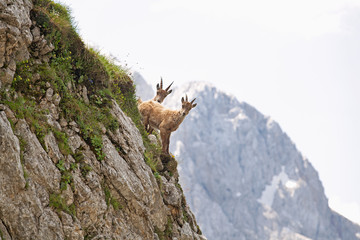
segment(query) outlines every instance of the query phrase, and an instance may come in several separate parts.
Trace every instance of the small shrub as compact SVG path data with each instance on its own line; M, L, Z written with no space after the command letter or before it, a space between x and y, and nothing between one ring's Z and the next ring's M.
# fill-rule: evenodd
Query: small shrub
M200 235L202 235L202 232L199 226L200 225L196 225L197 229L197 233Z
M60 188L61 190L65 190L67 189L67 185L73 186L73 177L71 173L67 171L66 171L62 173L61 177Z
M115 198L111 198L110 203L113 207L115 211L116 211L123 208L120 204Z
M19 95L19 97L13 100L14 101L8 100L3 101L14 113L17 118L21 119L25 119L30 125L30 129L34 132L42 146L46 150L44 138L50 129L46 121L45 114L48 114L46 110L37 109L35 101L27 99Z
M65 172L66 170L65 166L64 165L64 160L60 159L62 160L59 160L57 164L56 163L56 167L61 171L59 172Z
M164 234L159 228L155 226L154 232L155 232L160 240L165 240L164 235Z
M52 128L52 132L53 132L56 139L58 143L59 148L61 152L63 155L67 155L72 154L72 151L68 143L68 137L66 133L59 131L54 128Z
M105 200L108 207L110 205L110 201L111 197L110 189L105 185L103 186L104 190Z
M104 189L105 199L107 206L110 206L110 204L112 205L115 211L120 210L118 209L123 209L123 206L112 196L109 188L104 184L103 187Z
M103 145L102 138L101 136L95 135L91 137L91 144L94 149L96 155L98 160L100 161L104 160L105 156L105 155L102 150Z
M65 168L65 164L64 160L61 159L56 165L56 166L60 171L61 173L60 188L62 191L67 189L67 185L69 184L72 188L74 188L73 177L70 171L69 171Z
M58 213L61 211L63 211L69 214L73 217L76 217L76 208L74 204L72 204L68 206L65 201L60 194L56 194L54 193L50 195L49 201L49 205L55 209Z
M151 169L154 174L157 172L157 162L155 158L154 157L153 153L149 152L150 151L145 151L144 155L145 161L147 164Z
M81 173L84 178L85 178L90 171L92 171L92 167L89 165L85 163L81 163L80 166Z
M183 220L187 222L189 222L189 217L187 212L183 209L182 211L183 213Z
M78 163L80 166L80 171L83 177L85 178L90 171L92 171L92 167L88 164L84 162L84 156L82 152L78 150L75 154L72 154L73 158L75 159L75 163L72 164L76 165L76 169L78 167ZM75 168L74 166L73 168Z
M73 172L74 171L77 169L78 169L78 167L77 163L71 163L70 168Z
M171 237L173 229L173 222L171 218L172 217L168 217L168 220L165 231L164 230L164 235L168 237L169 238Z
M171 218L172 217L168 217L168 221L166 227L166 229L162 232L159 228L155 227L155 232L158 236L160 240L171 240L172 238L173 226L173 222Z
M28 180L29 182L29 175L25 167L24 154L25 148L27 144L25 140L20 136L17 136L18 140L19 140L20 150L20 159L23 172L23 176L26 182L25 187L25 189L28 189L29 185Z
M49 130L48 126L43 123L40 122L36 120L35 120L31 122L31 130L32 128L34 132L42 146L45 150L46 152L47 150L47 149L45 145L45 141L44 139Z
M76 153L72 155L75 160L76 163L80 163L83 162L84 158L84 156L82 152L81 151L77 151Z

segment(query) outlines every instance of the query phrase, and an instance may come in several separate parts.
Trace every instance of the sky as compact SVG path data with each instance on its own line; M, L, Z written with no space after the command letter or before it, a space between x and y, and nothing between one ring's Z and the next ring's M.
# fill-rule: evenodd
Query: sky
M303 155L307 157L319 173L330 207L355 222L360 223L360 140L360 41L360 0L176 0L57 0L71 7L79 33L87 44L115 57L131 71L139 71L154 87L162 76L166 84L174 81L174 87L190 81L206 81L248 103L276 121L289 136Z

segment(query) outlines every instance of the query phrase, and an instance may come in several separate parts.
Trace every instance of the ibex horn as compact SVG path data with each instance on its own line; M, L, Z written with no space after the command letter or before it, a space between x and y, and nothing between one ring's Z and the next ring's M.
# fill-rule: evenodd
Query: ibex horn
M173 83L173 82L164 90L167 91L169 90Z
M186 93L186 100L185 98L186 102L188 102L188 97Z
M196 99L195 97L190 103L193 104L193 103Z
M160 89L164 88L163 87L163 81L161 76Z

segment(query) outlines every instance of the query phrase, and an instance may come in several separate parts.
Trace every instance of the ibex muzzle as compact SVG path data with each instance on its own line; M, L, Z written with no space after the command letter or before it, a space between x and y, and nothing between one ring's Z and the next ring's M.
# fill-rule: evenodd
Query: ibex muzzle
M158 102L158 103L162 103L167 96L168 95L173 91L169 88L172 86L173 82L164 90L163 87L163 81L161 77L160 85L158 84L156 85L157 89L157 93L155 97L151 100Z

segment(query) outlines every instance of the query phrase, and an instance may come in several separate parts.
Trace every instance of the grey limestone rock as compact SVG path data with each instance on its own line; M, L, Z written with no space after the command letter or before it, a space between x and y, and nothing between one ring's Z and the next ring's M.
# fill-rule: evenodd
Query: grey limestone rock
M68 137L68 144L73 154L65 155L60 151L59 143L51 130L44 138L42 145L30 128L26 120L17 118L5 104L0 106L0 227L2 235L5 239L31 239L35 236L40 239L83 239L87 236L96 239L156 239L156 231L165 231L171 218L171 228L176 239L205 239L199 235L195 219L185 201L182 193L174 176L168 180L163 177L163 185L159 185L153 173L144 160L144 147L140 133L133 123L114 101L112 112L121 126L114 132L108 131L102 136L104 160L99 161L91 148L73 128L76 128L76 122L60 125L54 117L52 119ZM42 107L46 109L52 104L53 99L50 95L43 100ZM12 129L9 120L9 116L14 124ZM117 147L125 150L119 152Z
M0 78L1 86L8 86L12 81L15 71L15 61L22 61L28 59L30 55L28 49L28 47L33 40L33 36L30 30L31 23L30 16L30 11L33 6L31 0L13 0L10 5L3 1L0 4Z

